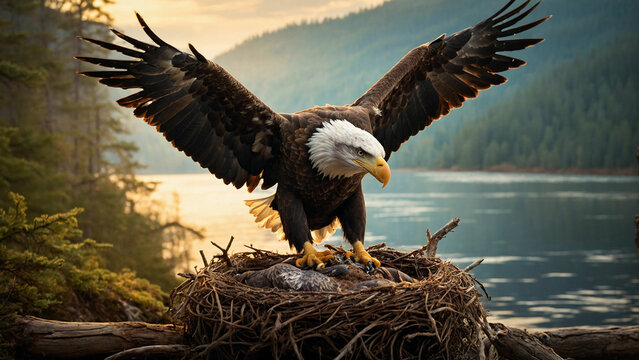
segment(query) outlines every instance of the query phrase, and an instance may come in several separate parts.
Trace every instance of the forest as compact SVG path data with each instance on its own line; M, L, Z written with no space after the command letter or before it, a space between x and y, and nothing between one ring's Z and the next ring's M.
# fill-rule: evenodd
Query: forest
M581 1L544 0L530 16L531 20L551 14L552 18L544 24L526 32L525 36L546 38L544 42L516 55L527 62L524 67L506 72L507 83L481 93L407 142L391 159L391 167L418 168L488 169L503 165L513 168L553 171L580 169L584 172L596 169L629 169L635 162L633 153L639 144L638 109L635 100L639 76L633 69L639 38L639 24L636 20L639 4L633 0ZM503 1L428 1L392 0L382 5L340 18L289 25L279 30L257 36L214 58L267 104L280 112L294 112L317 105L351 103L363 93L409 50L444 33L450 34L479 22L503 5ZM204 171L166 143L164 139L140 121L134 121L131 128L140 149L136 159L148 166L146 173ZM184 39L184 43L173 45L184 48L189 39ZM147 19L152 27L153 19Z
M80 63L72 59L71 54L96 54L97 49L86 47L76 36L88 35L107 39L111 36L105 24L110 21L107 8L98 5L108 3L83 0L13 0L1 2L0 9L0 343L0 358L12 357L12 345L6 341L6 333L16 313L40 316L52 319L94 321L139 320L167 322L168 291L178 282L174 270L188 251L188 240L200 233L181 224L171 204L151 209L148 197L155 185L141 182L134 177L139 166L133 159L135 144L121 140L126 132L125 118L97 83L75 75L81 68Z

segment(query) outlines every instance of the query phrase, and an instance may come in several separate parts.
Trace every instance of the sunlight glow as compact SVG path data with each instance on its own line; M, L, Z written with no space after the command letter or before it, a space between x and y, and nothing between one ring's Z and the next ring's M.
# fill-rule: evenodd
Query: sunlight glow
M247 38L284 27L288 24L342 16L352 12L382 4L386 0L280 0L276 1L256 0L220 0L213 2L193 0L178 1L158 0L120 0L106 8L113 18L113 27L135 37L144 36L134 15L134 11L140 13L152 29L167 42L181 49L186 48L187 43L193 43L206 57L210 58L230 49Z

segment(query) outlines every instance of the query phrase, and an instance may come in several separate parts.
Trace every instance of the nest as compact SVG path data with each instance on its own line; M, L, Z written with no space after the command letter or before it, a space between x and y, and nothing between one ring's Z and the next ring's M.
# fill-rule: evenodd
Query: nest
M408 254L382 245L367 248L370 254L380 260L384 267L397 269L416 279L414 283L401 282L352 291L300 291L253 287L238 281L238 274L265 269L277 264L292 262L297 256L280 254L259 250L226 256L200 270L171 293L173 318L184 325L186 334L192 345L191 357L230 359L258 356L277 359L362 358L385 359L477 359L481 345L480 325L485 320L485 312L479 300L480 295L475 286L473 277L448 261L425 256L419 250ZM344 250L332 247L338 253Z

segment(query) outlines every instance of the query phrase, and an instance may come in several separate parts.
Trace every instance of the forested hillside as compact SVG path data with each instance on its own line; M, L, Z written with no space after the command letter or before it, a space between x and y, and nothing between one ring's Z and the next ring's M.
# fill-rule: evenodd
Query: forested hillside
M639 145L639 73L636 68L639 51L635 37L620 39L609 46L593 49L544 75L513 95L509 101L499 103L488 110L454 136L450 146L444 146L440 153L436 166L443 167L459 166L465 168L488 168L506 163L521 168L541 167L545 169L574 168L584 169L601 168L624 168L635 162L634 154L630 151ZM416 157L414 163L425 162Z
M485 19L505 3L500 0L480 1L468 0L442 1L393 0L373 9L365 10L342 18L294 25L250 39L214 59L223 66L274 109L283 112L292 112L317 105L350 103L367 89L410 49L435 38L442 33L452 33ZM452 146L453 136L468 124L484 116L488 109L503 103L510 103L517 97L528 97L527 93L536 79L549 77L559 69L573 67L569 63L595 61L590 55L594 51L604 51L618 41L620 52L637 46L639 3L633 0L614 0L610 1L584 0L580 1L544 0L528 19L533 20L552 13L554 18L521 36L544 37L546 41L530 49L515 54L528 62L527 66L507 72L508 83L482 93L407 143L391 160L394 167L460 167L483 168L485 162L471 164L454 156L454 151L444 156L442 149ZM166 145L158 145L163 139L137 120L133 127L136 143L142 144L141 161L149 165L151 172L197 170L190 160ZM591 85L589 78L573 72L578 77L568 81L573 88L553 91L564 92ZM555 135L561 134L568 123L564 121L552 129L554 141L560 141ZM506 141L510 144L522 143L521 134L511 133ZM630 166L631 162L592 165L595 166ZM573 163L560 162L552 168L574 167ZM526 162L526 166L538 167L547 166L538 161ZM530 111L531 101L519 109L523 114ZM622 109L624 118L631 118L634 114ZM514 159L500 159L504 162L522 164ZM578 113L561 115L578 119ZM545 113L539 116L551 117L556 114ZM622 150L633 154L634 148ZM621 68L612 71L622 74ZM539 156L526 157L539 160ZM498 117L502 112L493 111ZM554 87L554 82L546 86Z

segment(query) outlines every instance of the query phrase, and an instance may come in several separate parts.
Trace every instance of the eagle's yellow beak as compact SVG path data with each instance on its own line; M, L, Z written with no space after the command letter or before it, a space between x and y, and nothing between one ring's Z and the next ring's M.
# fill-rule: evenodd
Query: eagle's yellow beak
M382 157L378 157L374 162L367 161L355 160L355 162L372 175L381 183L383 184L382 189L386 186L390 180L391 174L390 169L386 161Z

